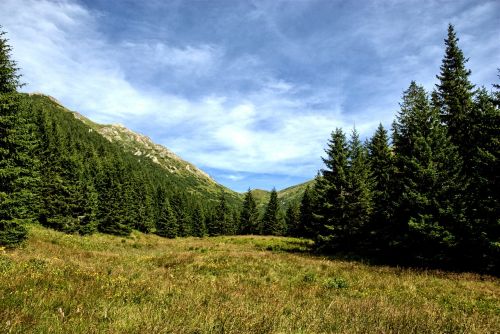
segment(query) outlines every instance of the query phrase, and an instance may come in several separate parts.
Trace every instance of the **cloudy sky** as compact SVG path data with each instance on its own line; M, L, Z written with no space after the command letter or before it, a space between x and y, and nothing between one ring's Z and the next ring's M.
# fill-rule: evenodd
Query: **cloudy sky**
M22 89L52 95L69 108L101 123L121 123L135 131L145 134L206 171L219 182L237 191L253 188L282 188L311 179L322 166L320 157L331 132L338 126L349 132L354 124L363 137L369 137L379 122L389 126L397 110L402 92L413 79L432 90L444 50L443 44L448 22L455 25L475 84L492 88L500 63L500 0L401 1L279 0L248 1L238 0L171 1L151 0L0 0L0 24L7 33L27 85Z

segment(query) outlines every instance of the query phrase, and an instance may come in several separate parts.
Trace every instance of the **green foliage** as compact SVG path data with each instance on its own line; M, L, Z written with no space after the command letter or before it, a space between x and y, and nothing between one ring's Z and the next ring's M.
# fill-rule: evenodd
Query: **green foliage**
M193 215L192 221L193 227L192 231L192 235L196 237L203 237L208 234L205 219L203 213L199 207L196 207L196 208Z
M256 203L253 197L251 189L248 190L245 195L240 216L241 225L240 230L242 234L260 234L259 218L259 214Z
M387 133L381 124L364 148L355 130L348 145L341 129L333 132L326 151L325 166L315 184L314 229L316 247L322 250L333 250L381 256L391 262L400 262L494 271L499 269L500 245L499 165L500 143L498 135L500 131L499 90L490 94L484 89L474 91L469 79L470 72L465 66L467 60L459 47L454 28L450 24L446 41L446 51L438 77L439 81L430 101L425 89L413 82L404 93L401 108L393 124L392 147L388 142Z
M374 248L378 248L387 242L387 237L391 228L389 223L393 215L392 211L393 207L392 203L395 178L394 161L394 155L389 145L387 131L380 123L375 133L367 145L368 151L368 162L371 174L373 209L371 220L371 225L367 232Z
M348 224L345 238L352 241L361 240L371 217L372 209L372 182L368 160L368 153L366 147L361 143L357 130L353 129L349 145L348 183L349 187L347 193L347 204Z
M285 231L284 221L281 212L276 190L274 188L272 189L270 199L266 207L264 215L261 222L262 228L262 234L267 235L284 235Z
M318 247L325 249L338 247L342 243L349 225L348 216L349 211L347 198L349 187L349 182L348 159L349 153L347 141L342 129L338 128L332 133L326 149L327 157L322 159L327 169L321 170L321 177L317 178L315 190L317 198L317 205L314 213L318 223L316 234L316 240Z
M299 237L304 235L302 233L301 235L300 226L300 209L299 205L295 203L291 203L288 207L286 211L285 218L285 223L287 230L286 234L290 236L294 236Z
M9 247L16 246L23 242L27 237L27 230L22 224L17 221L13 220L0 220L0 246L4 246Z
M397 189L395 193L397 206L394 221L397 226L398 236L403 247L411 249L415 256L429 258L440 258L446 255L451 247L455 247L457 223L459 218L457 214L460 209L453 200L457 197L458 190L460 161L455 148L448 139L445 128L441 123L437 109L431 106L424 88L412 82L409 88L405 91L401 105L401 110L394 125L393 139L396 161ZM426 244L426 248L420 248L421 244Z
M174 212L169 202L165 199L162 206L161 211L156 224L156 229L155 233L160 236L170 238L174 238L178 235L179 229L178 221Z
M299 212L299 223L296 234L299 236L311 238L314 236L314 220L315 222L313 211L313 205L312 190L307 186L304 192L300 203Z
M232 217L233 218L227 203L226 196L222 191L219 197L219 203L215 210L215 214L211 222L208 227L208 232L210 236L215 236L229 234L235 234Z
M15 61L11 59L12 47L8 44L8 40L5 36L7 32L1 31L2 27L0 25L0 94L6 94L15 93L18 87L21 87L20 79L21 75L18 73L19 69Z
M14 246L26 239L27 233L23 222L34 219L34 208L39 200L35 193L38 179L37 174L38 168L37 161L32 156L36 146L32 133L33 129L33 124L29 118L31 110L31 105L22 100L16 90L20 86L18 70L15 62L10 58L11 50L4 32L0 31L0 245Z
M333 278L328 278L324 283L324 287L328 289L344 289L349 287L349 285L346 280L341 277L331 277Z
M472 143L470 135L469 122L471 119L473 90L474 86L469 80L470 71L465 66L467 61L458 45L459 40L456 35L453 25L449 24L448 33L445 43L446 48L444 57L440 69L440 74L436 77L440 80L437 86L437 96L436 103L440 110L442 119L447 126L447 130L451 138L452 143L458 147L461 157L464 158L465 168L469 168L468 161L469 163L471 153L470 148Z

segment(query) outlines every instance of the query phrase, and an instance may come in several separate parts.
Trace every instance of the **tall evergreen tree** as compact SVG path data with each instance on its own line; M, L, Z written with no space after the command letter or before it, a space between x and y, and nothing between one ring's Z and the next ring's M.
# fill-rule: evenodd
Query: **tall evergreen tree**
M349 145L348 180L347 204L348 216L348 223L346 226L345 234L346 242L350 242L352 247L359 247L358 243L362 241L366 236L367 226L370 220L372 211L372 191L371 193L372 184L368 160L368 153L366 147L361 143L357 130L353 129Z
M317 205L314 211L314 216L317 221L315 234L316 244L319 248L326 249L333 249L341 247L349 224L348 217L348 205L347 198L349 189L348 162L348 147L345 135L341 129L337 128L331 135L326 151L327 157L322 159L327 168L321 170L321 177L316 178L315 191L317 198Z
M192 232L193 236L198 237L204 237L207 233L207 229L204 215L199 207L196 207L194 211L192 219L193 227Z
M286 211L285 217L285 221L286 229L287 230L286 234L290 236L299 237L304 236L300 234L300 209L298 204L296 203L290 203Z
M228 234L232 227L231 225L233 224L230 210L228 206L227 201L225 194L221 192L218 205L216 209L213 223L209 232L210 236L224 235Z
M259 214L257 208L257 206L252 194L251 189L247 189L249 190L245 193L245 196L240 217L241 225L241 230L240 230L242 234L257 234L260 232L259 225Z
M178 234L178 224L177 219L175 213L170 204L168 200L165 200L162 207L162 211L161 211L156 224L156 234L163 237L171 238L175 238Z
M369 232L371 236L372 246L379 247L387 242L386 238L389 234L390 224L393 206L392 203L393 196L392 195L394 175L394 157L388 142L388 136L387 132L383 126L379 124L378 128L368 144L368 158L371 174L373 202L373 210Z
M311 193L312 191L309 186L307 186L302 197L300 204L300 208L299 213L300 213L299 220L299 225L297 231L297 237L314 238L314 231L315 225L314 225L313 202Z
M462 250L468 250L466 258L483 268L492 264L495 258L500 259L500 204L498 200L500 195L500 109L494 105L494 96L489 95L486 89L482 88L476 93L471 120L471 140L473 144L470 164L471 168L468 174L469 182L466 190L468 207L466 214L467 218L462 235Z
M262 233L265 235L281 235L285 232L285 228L283 218L280 211L280 206L278 200L277 192L275 188L273 188L270 195L270 199L266 207L264 215L261 223L262 227Z
M455 207L457 195L456 187L459 182L458 174L460 167L458 156L454 146L450 142L445 129L441 123L437 109L432 108L424 88L412 82L409 88L404 93L400 111L393 126L393 141L395 153L396 176L398 181L396 197L397 207L395 219L399 228L393 232L394 241L410 252L412 256L422 259L441 260L456 243L456 234L459 227L459 207Z
M18 72L19 68L17 67L17 63L11 58L12 48L8 43L8 40L5 36L6 32L2 31L2 26L0 26L0 94L7 94L16 93L18 88L19 88L23 85L20 80L21 76Z
M12 246L22 242L27 236L26 228L22 224L23 220L30 217L30 210L27 201L34 196L30 188L34 178L33 171L35 167L30 153L34 144L30 132L30 124L26 114L28 106L22 104L16 89L21 86L19 79L18 69L15 62L11 58L11 48L5 36L5 32L0 31L0 245Z
M461 157L464 161L464 168L469 171L471 158L471 153L470 149L472 145L470 134L470 128L471 114L473 101L472 101L474 85L469 80L470 70L466 68L467 60L458 45L459 40L456 35L453 25L450 24L448 28L448 34L445 40L446 50L440 69L440 73L437 77L439 81L437 85L437 103L440 108L441 117L447 127L452 143L457 146Z

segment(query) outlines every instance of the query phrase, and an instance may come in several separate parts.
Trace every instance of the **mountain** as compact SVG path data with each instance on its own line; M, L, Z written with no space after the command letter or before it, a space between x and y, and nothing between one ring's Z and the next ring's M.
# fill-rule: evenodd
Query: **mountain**
M154 143L149 137L133 131L120 124L98 124L85 117L77 112L68 110L56 100L49 96L44 96L64 109L64 110L73 114L75 118L81 121L92 129L100 134L108 140L119 145L125 150L138 157L143 157L149 159L160 166L173 178L188 180L191 185L188 191L207 193L217 197L223 191L233 203L239 202L242 198L241 194L235 192L219 184L206 173L192 164L184 160L164 146ZM306 182L283 189L278 192L278 197L284 209L292 202L300 202L306 187L314 185L314 179ZM270 191L259 189L253 189L252 193L257 203L259 209L263 209L269 200L270 195Z
M18 197L19 216L51 228L69 233L91 234L96 231L125 236L135 229L147 233L151 232L170 237L233 234L238 233L241 229L239 217L243 196L219 184L207 174L161 145L156 144L148 137L116 124L104 125L96 123L76 112L69 110L52 97L41 94L19 94L19 107L21 111L17 116L17 135L30 134L24 141L19 140L20 156L30 157L30 174L31 180ZM299 201L307 183L281 190L279 196L284 209L291 201ZM253 190L261 211L269 199L269 191Z
M290 203L299 203L301 200L306 188L309 186L311 189L314 185L314 179L300 184L289 187L278 191L278 197L280 204L283 209L287 208ZM269 200L271 192L266 190L258 189L253 189L252 194L257 204L258 209L262 211Z
M231 234L238 232L238 214L242 199L242 195L228 189L214 181L205 173L177 156L166 148L153 143L149 138L118 125L100 125L66 108L53 98L40 94L17 94L9 101L12 111L4 123L10 126L5 146L13 152L4 163L18 167L8 169L19 173L19 177L9 179L8 189L10 201L1 201L8 206L10 216L27 222L38 222L45 226L68 233L90 234L96 231L128 237L133 229L168 237Z
M192 164L184 160L164 146L154 143L149 137L133 131L120 124L99 124L94 122L77 112L69 110L53 97L38 93L29 94L32 98L39 99L43 99L48 106L55 109L72 114L76 120L80 121L88 127L89 131L95 131L110 142L118 146L125 151L132 154L137 157L139 162L142 159L148 159L160 167L172 181L183 186L184 190L188 192L202 195L202 196L215 201L222 191L225 194L229 202L234 205L239 204L241 200L241 195L227 188L213 180L209 175Z

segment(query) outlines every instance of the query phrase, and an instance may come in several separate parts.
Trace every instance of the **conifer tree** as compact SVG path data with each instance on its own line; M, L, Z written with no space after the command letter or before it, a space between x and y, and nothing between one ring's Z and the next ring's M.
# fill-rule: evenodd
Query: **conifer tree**
M415 258L439 260L443 258L456 243L456 232L459 225L458 209L454 201L457 196L458 175L460 168L458 156L454 146L450 142L445 129L440 122L438 110L431 106L424 88L412 82L409 88L404 93L400 111L393 126L393 139L395 154L396 175L398 182L396 186L398 191L395 195L397 206L395 217L398 228L393 233L394 241L408 250Z
M367 226L370 220L372 211L372 194L371 192L372 184L368 160L368 153L366 147L361 143L357 130L353 129L349 144L348 181L347 203L348 225L347 223L344 237L346 242L350 242L352 247L359 247L355 244L361 241L367 229Z
M290 203L286 211L285 218L285 223L287 231L286 235L297 237L301 237L300 230L300 209L298 204L296 203Z
M241 234L259 234L259 223L258 216L259 214L257 208L256 203L251 192L251 189L247 189L249 190L245 193L245 196L240 217L241 223Z
M299 225L297 231L297 237L314 238L314 225L313 204L312 197L311 193L312 191L309 186L307 186L302 197L300 204L300 208L299 213L300 213L299 220Z
M90 172L87 168L81 176L80 184L82 188L80 191L84 196L81 205L83 211L78 217L78 233L83 235L90 234L94 233L97 229L98 195Z
M324 249L333 249L341 247L349 224L348 217L348 204L347 199L349 187L348 164L348 147L345 135L342 129L338 128L332 133L326 149L327 157L322 159L326 168L321 170L321 177L316 178L315 190L317 201L317 205L314 211L314 216L317 221L317 225L315 233L315 239L317 247Z
M122 236L128 236L131 231L131 222L127 216L126 199L122 179L126 174L123 162L118 155L113 154L109 157L109 161L104 161L102 173L99 186L99 198L98 229L100 232Z
M390 224L393 206L392 203L392 185L394 177L394 161L392 152L388 142L388 137L387 132L380 123L378 127L368 144L368 160L371 172L373 203L373 210L369 232L372 243L375 247L381 246L387 242L381 240L386 238L389 234Z
M160 215L156 224L156 234L163 237L171 238L175 238L178 234L178 224L176 216L168 200L163 201L162 209Z
M470 126L472 106L472 101L474 85L469 80L470 70L466 68L467 60L458 45L459 40L456 35L453 25L450 24L448 28L448 34L445 40L446 49L440 70L440 74L436 77L440 80L437 86L437 97L436 101L440 109L442 119L447 126L447 130L454 145L458 147L460 155L464 161L464 167L466 171L470 170L471 148Z
M489 95L485 88L477 91L474 101L470 126L471 130L471 142L473 143L469 175L469 181L467 191L467 201L468 205L466 214L467 218L462 234L462 250L468 250L466 258L470 261L484 268L492 263L494 258L500 258L500 205L499 201L500 195L500 109L494 105L494 96ZM482 259L481 264L477 259Z
M270 195L270 199L266 207L264 215L261 223L262 227L262 233L265 235L281 235L285 232L284 222L280 210L278 199L277 192L275 188L273 188Z
M214 236L218 235L218 232L219 230L215 220L215 214L213 210L210 210L205 216L205 225L207 229L207 234L210 236Z
M204 237L207 233L207 229L205 219L201 210L199 207L196 207L193 214L192 220L193 226L192 235L196 237Z
M34 168L29 151L32 141L28 129L29 123L23 113L23 106L16 88L21 86L19 79L18 69L15 62L11 58L11 48L5 36L5 32L0 31L0 245L13 246L23 241L27 236L27 231L22 223L22 219L26 219L29 211L26 201L32 194L28 187L33 178L32 172Z
M223 192L220 193L218 205L216 209L212 228L209 230L210 236L215 236L228 234L229 230L231 229L232 219L225 195Z
M2 26L0 26L0 94L9 94L16 93L18 88L19 88L23 85L20 81L21 75L18 73L19 69L16 62L11 58L12 48L8 43L8 40L5 36L6 32L2 31Z

